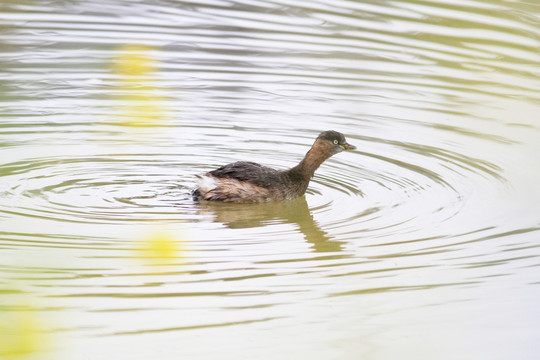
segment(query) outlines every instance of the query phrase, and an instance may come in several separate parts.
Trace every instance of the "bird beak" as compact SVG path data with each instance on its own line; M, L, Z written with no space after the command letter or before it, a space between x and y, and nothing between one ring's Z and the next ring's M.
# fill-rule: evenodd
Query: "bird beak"
M356 148L356 146L346 143L342 144L340 144L339 147L343 150L355 150Z

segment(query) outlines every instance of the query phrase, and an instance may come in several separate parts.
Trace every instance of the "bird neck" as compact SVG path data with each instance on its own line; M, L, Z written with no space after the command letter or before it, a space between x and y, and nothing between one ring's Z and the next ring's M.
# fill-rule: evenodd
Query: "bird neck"
M318 140L317 139L311 148L297 166L294 167L289 170L291 173L306 179L309 181L310 178L313 177L314 173L324 161L333 155L332 147L327 145L325 142Z

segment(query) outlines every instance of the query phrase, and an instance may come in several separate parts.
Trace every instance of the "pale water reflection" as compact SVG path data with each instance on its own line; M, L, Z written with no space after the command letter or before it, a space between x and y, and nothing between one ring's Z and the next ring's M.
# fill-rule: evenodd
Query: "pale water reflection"
M529 1L220 1L7 1L0 5L0 357L10 359L149 359L241 359L359 359L456 359L537 359L540 287L540 178L539 155L540 71L540 7ZM305 197L284 203L237 205L194 202L190 194L197 175L232 161L247 160L282 169L296 165L321 130L340 130L358 150L333 157L319 168Z

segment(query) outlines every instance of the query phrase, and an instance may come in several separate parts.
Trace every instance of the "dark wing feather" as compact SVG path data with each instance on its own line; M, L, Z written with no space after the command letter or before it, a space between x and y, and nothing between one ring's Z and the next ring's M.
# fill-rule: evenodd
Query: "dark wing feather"
M208 173L210 175L217 178L231 178L236 180L249 182L255 185L267 188L274 186L279 186L281 179L280 173L276 170L253 162L240 161L223 166Z

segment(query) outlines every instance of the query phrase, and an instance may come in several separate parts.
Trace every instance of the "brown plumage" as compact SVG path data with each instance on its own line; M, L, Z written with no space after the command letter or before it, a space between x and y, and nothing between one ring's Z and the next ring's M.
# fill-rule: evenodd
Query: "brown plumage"
M199 181L197 187L193 193L194 197L199 200L218 201L240 203L245 203L289 200L304 194L315 171L324 161L333 155L344 150L352 150L356 148L347 143L344 136L340 133L335 131L325 131L318 136L313 145L299 164L292 168L280 171L251 162L237 162L223 166L198 177Z

